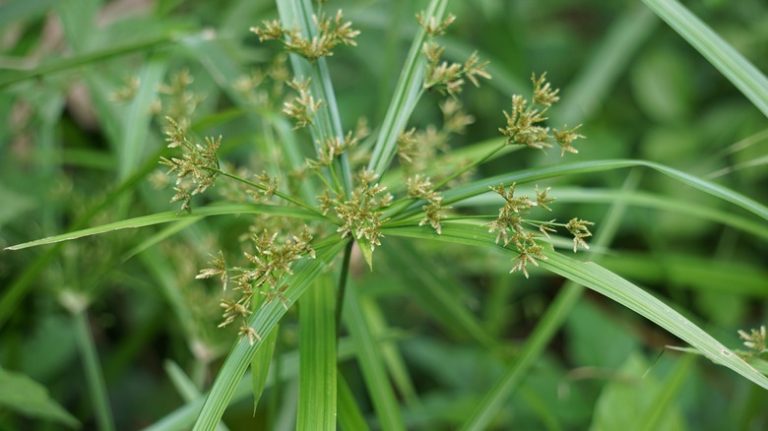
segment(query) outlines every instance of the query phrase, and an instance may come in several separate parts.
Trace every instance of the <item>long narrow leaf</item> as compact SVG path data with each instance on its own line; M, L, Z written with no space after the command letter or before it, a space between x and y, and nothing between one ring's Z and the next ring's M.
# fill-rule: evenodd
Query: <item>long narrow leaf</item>
M708 194L734 204L768 221L768 207L752 199L718 184L694 176L686 173L657 163L641 160L604 160L572 163L524 170L479 180L444 192L444 204L455 203L486 192L493 186L501 184L526 183L569 175L583 174L635 167L644 167L652 169ZM424 202L418 202L402 213L402 218L419 212Z
M734 353L679 313L644 290L606 269L594 263L582 262L547 249L543 252L547 259L540 261L541 267L585 286L623 305L650 320L691 345L712 361L727 367L762 387L768 389L768 378L760 373ZM494 248L498 248L493 238L484 227L475 225L446 223L441 236L429 229L421 227L403 227L384 230L390 235L412 237Z
M338 391L339 423L341 430L346 431L367 431L369 428L356 402L354 395L348 385L342 374L338 374Z
M597 203L608 204L616 202L621 202L629 205L682 214L726 225L763 238L768 240L768 226L764 223L756 222L744 217L715 209L709 206L688 202L683 202L678 198L644 192L607 189L589 188L557 187L553 194L558 202L585 203ZM502 201L498 194L490 192L465 200L454 206L459 207L477 207L491 205L498 209Z
M299 299L300 351L299 396L298 407L297 430L336 430L337 382L335 304L335 290L331 279L327 276L317 279L311 289Z
M369 163L368 168L380 175L385 171L395 154L397 138L404 129L417 103L422 90L425 61L421 53L423 44L426 38L426 33L424 29L420 29L413 41L406 61L396 87L393 97L386 114ZM434 19L439 22L444 14L447 0L432 0L425 12L425 20Z
M675 0L642 0L645 4L684 38L743 93L764 115L768 116L768 78L737 51L684 6Z
M193 218L227 215L256 214L269 214L311 220L324 218L320 215L302 209L282 206L269 205L228 204L226 205L216 205L195 209L192 214L179 214L175 212L165 212L123 220L116 222L32 241L8 247L5 250L16 250L43 245L72 240L80 238L120 230L137 228L185 220Z
M369 394L370 395L382 429L394 431L405 430L398 403L386 374L383 356L373 336L356 290L359 286L351 285L347 288L344 312L346 325L349 330L357 351L357 356Z

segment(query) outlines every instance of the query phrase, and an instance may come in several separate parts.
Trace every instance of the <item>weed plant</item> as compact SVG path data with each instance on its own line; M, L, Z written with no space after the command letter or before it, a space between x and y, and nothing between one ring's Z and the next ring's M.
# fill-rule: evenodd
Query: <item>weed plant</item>
M66 73L79 69L98 110L97 123L117 143L108 162L89 152L75 153L78 164L100 166L117 173L118 186L94 197L65 182L54 193L69 196L68 233L8 246L4 253L44 245L48 248L13 271L0 300L0 325L22 328L35 319L14 312L42 279L67 315L65 329L80 356L87 384L85 407L68 412L25 374L0 369L0 408L72 427L225 430L227 408L251 394L247 418L234 417L246 429L483 429L521 426L571 428L613 429L630 424L645 429L682 428L685 421L675 400L694 369L711 371L719 366L733 371L728 378L747 382L740 420L760 425L768 419L758 408L768 388L765 329L757 318L721 343L723 321L705 322L680 308L681 295L661 299L628 279L674 284L675 268L699 287L712 277L762 301L768 282L758 254L765 251L768 206L710 179L643 158L584 158L593 142L581 121L625 61L620 52L651 32L652 13L633 8L616 26L576 84L561 92L545 71L534 71L525 86L510 82L509 73L450 37L469 10L453 16L447 0L432 0L403 27L415 29L388 104L374 120L359 117L335 91L345 52L357 51L374 65L375 40L365 39L365 25L374 20L358 7L348 16L332 2L277 0L277 16L249 23L248 50L213 32L169 33L114 48L92 49L88 32L97 7L82 15L78 7L63 4L56 7L73 53L29 70L0 75L0 83L19 117L28 103L58 90ZM610 248L623 220L640 223L628 204L713 221L756 238L758 258L740 263L745 275L723 274L728 263L708 271L693 254L675 255L658 271L650 256L617 258ZM168 334L176 338L162 354L166 375L184 402L172 413L165 393L157 393L164 410L136 421L119 416L128 395L115 393L108 382L135 357L144 335L94 333L89 312L102 298L118 293L109 283L132 286L126 319L150 335L174 321ZM644 0L645 5L694 47L763 114L768 116L768 79L684 6L673 0ZM623 349L621 322L633 321L630 315L603 312L609 301L586 300L585 288L619 304L665 330L658 368L639 346ZM514 340L505 339L511 297L548 273L567 280L552 297L533 293L531 327ZM604 349L600 365L563 372L546 349L564 325L574 357L590 357L589 347ZM139 52L148 53L137 74L108 82L90 68L96 63ZM40 158L53 151L55 122L64 100L36 101L45 132L37 135ZM707 197L705 203L681 203L675 196L640 192L641 176L664 177L674 189ZM455 344L388 326L414 321L414 313L463 343ZM552 182L573 176L616 173L611 190L575 188ZM488 105L475 112L489 85L501 79L496 88L513 87L504 106ZM43 209L42 226L22 233L26 241L59 226L52 206ZM466 138L478 120L496 132L490 139L473 145ZM375 81L357 78L347 85L363 98L379 90ZM763 158L714 170L713 178L765 164ZM664 227L645 223L632 234L658 239ZM470 300L476 287L492 280L480 306ZM737 154L761 139L759 133L725 151ZM97 346L107 343L121 353L104 362ZM61 178L53 170L36 172L42 184L52 184ZM586 414L569 391L578 391L591 401ZM229 24L247 25L235 7L228 17ZM43 350L56 330L33 337ZM128 229L166 225L143 237ZM572 382L606 380L599 391ZM24 200L14 195L12 212L24 213ZM24 146L25 130L13 130L16 146ZM606 214L594 211L596 201L610 204ZM12 417L0 427L32 423ZM428 393L434 381L446 386L444 392ZM187 367L168 358L190 356ZM210 88L220 88L222 101L210 96ZM158 8L174 8L173 2L158 2ZM10 347L0 359L12 363Z

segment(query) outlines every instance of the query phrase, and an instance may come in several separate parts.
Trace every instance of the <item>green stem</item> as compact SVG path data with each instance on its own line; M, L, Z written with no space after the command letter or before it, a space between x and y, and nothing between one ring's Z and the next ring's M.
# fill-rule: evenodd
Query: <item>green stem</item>
M341 321L344 299L348 277L352 251L355 242L350 240L345 249L341 270L338 283L336 309L336 321L337 341L340 333Z
M455 179L474 168L486 162L494 157L498 153L508 145L505 141L503 143L490 151L484 156L454 173L433 187L433 190L439 190L451 181ZM392 206L394 212L389 217L390 219L394 219L408 209L412 203L420 199L415 197L408 197L399 201Z
M448 177L435 186L434 189L438 190L446 185L451 181L457 178L467 172L482 164L483 164L489 160L508 145L505 141L500 145L493 149L480 159L466 166Z
M275 191L274 195L288 202L303 208L323 217L326 217L315 208L289 195L279 191ZM261 190L267 190L267 188L260 184L235 175L223 171L219 169L206 168L223 176L234 180Z
M85 308L73 312L73 316L76 328L76 339L81 353L89 391L94 408L99 429L103 431L113 431L115 428L107 393L106 387L94 342L88 323Z

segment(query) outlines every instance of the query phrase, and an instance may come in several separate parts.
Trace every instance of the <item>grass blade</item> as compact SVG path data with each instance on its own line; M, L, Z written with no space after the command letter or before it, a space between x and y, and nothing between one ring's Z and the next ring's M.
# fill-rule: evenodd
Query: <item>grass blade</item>
M619 201L628 205L633 206L678 213L707 220L729 226L768 240L768 227L764 223L756 222L746 218L703 205L680 201L679 199L646 192L591 188L565 187L558 187L553 194L558 202L583 203L600 203L607 204ZM497 193L485 193L484 194L461 202L458 206L474 207L493 206L494 210L500 206L501 202Z
M318 247L317 259L310 261L305 260L298 263L293 275L285 279L284 299L267 302L260 307L250 318L250 326L259 334L267 334L274 328L290 306L303 294L312 282L332 260L344 246L343 242L335 240L324 248ZM229 354L215 381L207 397L194 428L195 431L210 430L219 422L251 360L256 351L263 345L263 340L256 340L252 346L246 339L241 338Z
M646 291L608 270L592 262L582 262L558 253L550 249L545 249L544 254L548 259L540 262L541 267L591 289L621 304L660 326L697 349L705 356L714 362L727 367L762 387L768 389L768 378L760 373L734 353L679 313ZM433 230L421 227L408 227L385 229L385 233L395 236L403 236L500 249L485 227L460 223L446 223L442 235L437 235Z
M89 326L85 309L81 310L73 310L73 317L75 322L76 334L76 339L83 358L83 365L86 375L86 379L98 426L101 431L110 431L115 429L113 416L108 397L107 390L95 345Z
M255 412L266 385L270 369L279 332L279 326L276 325L265 339L263 347L257 350L250 364L251 372L251 380L253 399L253 408Z
M768 79L753 65L737 51L683 5L675 0L643 0L643 2L699 52L749 99L764 115L768 116Z
M657 163L641 160L617 159L580 162L523 170L476 181L444 192L444 203L448 205L487 192L490 187L502 184L508 185L514 182L521 184L563 176L606 171L636 167L642 167L649 168L668 176L696 189L738 206L768 221L768 207L752 199L718 184L705 180L675 169ZM424 202L420 201L415 203L402 213L401 218L420 212Z
M227 215L252 214L269 214L302 219L323 219L317 214L297 208L271 205L227 204L225 205L213 205L197 209L191 214L179 214L175 212L164 212L123 220L116 222L32 241L8 247L4 250L18 250L91 236L119 230L137 228L204 217Z
M336 429L337 387L335 299L335 288L330 278L326 276L318 279L305 295L299 299L300 353L299 392L297 430L327 430L332 431Z
M660 428L661 422L665 414L674 403L674 398L678 394L690 371L691 366L695 358L693 355L690 355L679 358L675 367L667 378L654 399L653 403L643 416L641 423L635 428L639 431L652 431Z
M184 372L176 362L169 360L165 361L165 369L174 386L181 396L184 401L189 402L193 401L201 396L201 395L198 389L192 381ZM228 429L224 423L220 422L215 429L218 431L228 431Z
M344 431L368 431L369 428L358 406L354 395L348 385L342 374L338 374L338 417L340 429Z
M117 152L119 180L123 180L129 176L139 163L140 159L144 152L150 128L151 114L150 106L156 99L158 89L162 81L167 63L161 58L151 58L138 74L140 86L134 98L129 104L123 127L121 143Z
M382 429L396 431L405 429L398 404L385 370L384 359L376 341L373 337L370 327L357 291L358 286L350 283L346 293L346 303L344 308L345 322L355 345L359 364Z
M615 20L605 37L595 51L586 65L570 85L563 92L569 96L563 100L552 116L555 123L559 123L575 125L583 121L593 113L608 94L613 84L630 61L633 55L643 42L651 33L658 21L646 8L630 5L628 10Z
M5 412L9 411L16 412L29 417L44 419L56 422L71 428L79 428L80 424L78 420L51 398L45 386L24 375L0 368L0 385L3 389L0 393L0 404Z
M421 53L422 46L426 38L426 33L424 29L420 29L413 41L408 55L397 84L394 95L383 121L368 167L380 176L385 171L395 154L397 138L405 128L423 90L423 80L425 61ZM434 19L440 23L448 0L432 0L424 14L424 20Z
M398 243L392 242L382 249L385 254L385 259L390 262L390 273L402 280L403 284L417 287L411 291L415 300L451 333L473 339L485 348L495 349L497 346L494 338L468 309L452 292L462 288L450 274L444 274L439 266L433 264L428 260L424 260L412 246L406 242ZM399 271L395 269L408 267L409 271ZM420 265L411 265L411 263L421 260Z
M15 84L26 80L48 76L55 73L75 69L82 66L91 65L100 62L105 61L133 53L142 52L173 43L177 39L170 35L164 35L162 36L106 49L82 54L71 57L53 61L39 66L31 70L16 73L7 75L0 80L0 90L4 89ZM189 37L200 37L200 35Z
M183 405L145 429L145 431L186 431L191 428L200 412L205 401L205 395ZM299 351L290 351L274 359L275 364L280 363L280 367L271 367L264 389L272 387L277 381L285 381L295 378L299 372ZM252 377L246 374L237 385L229 404L245 400L252 392ZM352 345L349 339L340 339L338 346L338 357L339 361L351 359L353 355ZM279 377L277 372L279 368Z

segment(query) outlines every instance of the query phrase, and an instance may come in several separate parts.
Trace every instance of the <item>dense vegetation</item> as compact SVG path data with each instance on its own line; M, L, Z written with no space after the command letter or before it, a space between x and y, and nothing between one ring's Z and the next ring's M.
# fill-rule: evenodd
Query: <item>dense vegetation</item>
M0 334L0 429L347 429L547 429L760 430L768 428L768 354L765 329L768 289L768 122L768 6L763 1L647 0L633 2L500 0L456 1L255 1L13 0L0 5L0 155Z

